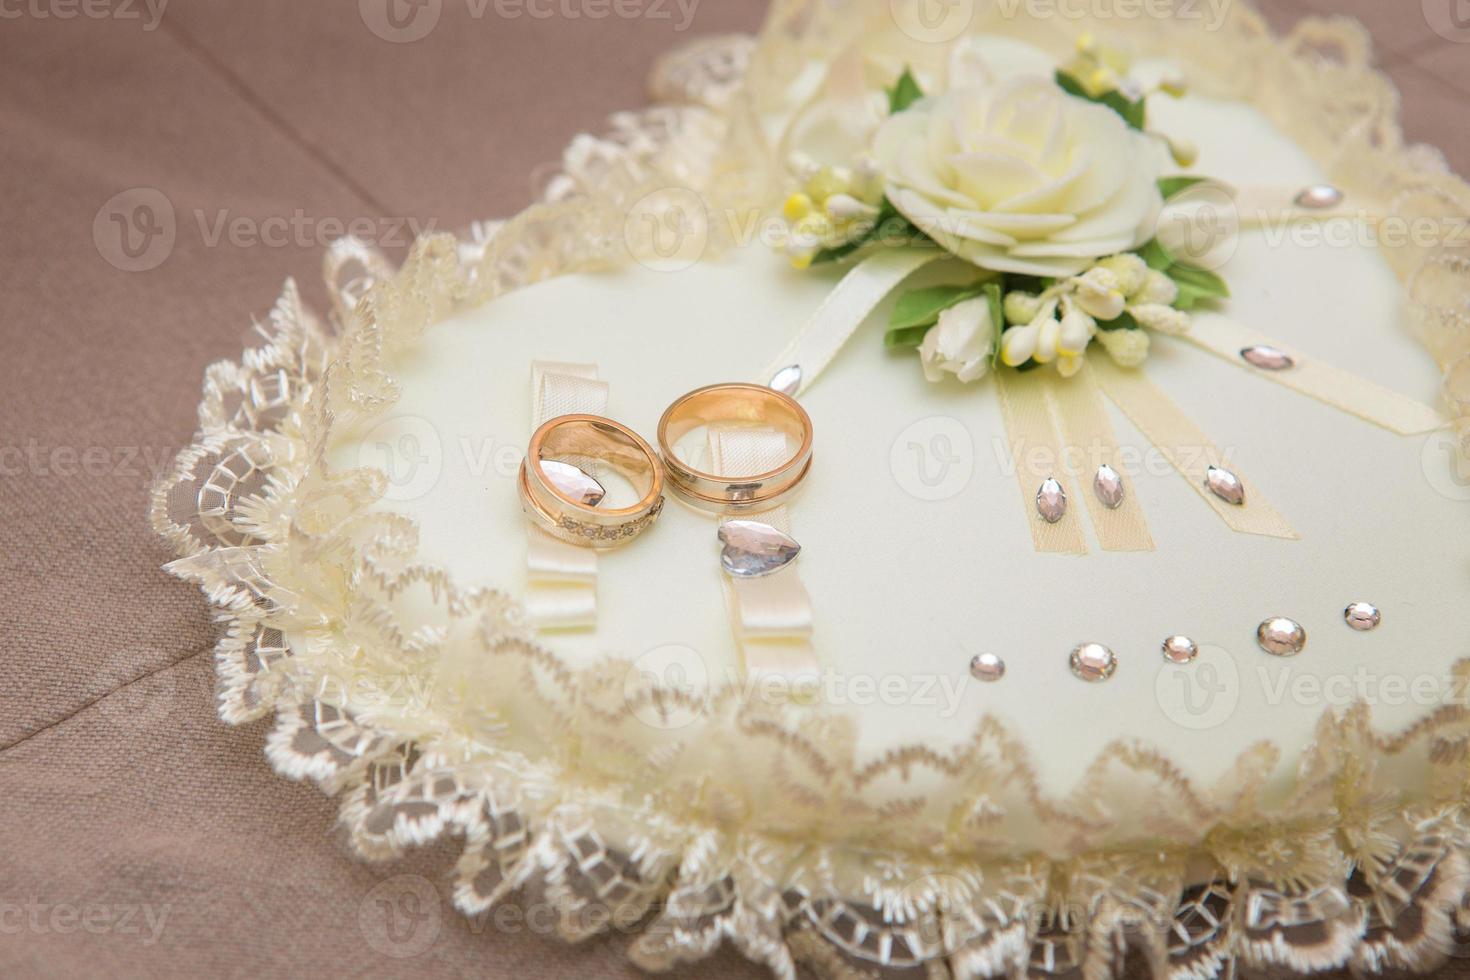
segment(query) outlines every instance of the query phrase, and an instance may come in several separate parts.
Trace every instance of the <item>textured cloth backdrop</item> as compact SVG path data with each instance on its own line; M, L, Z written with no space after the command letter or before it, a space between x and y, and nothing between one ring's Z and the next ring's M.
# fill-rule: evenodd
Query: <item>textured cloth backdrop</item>
M146 486L191 432L204 366L238 354L252 317L265 314L289 274L319 303L320 246L350 223L397 255L413 227L455 228L475 218L509 215L531 200L533 175L579 130L600 130L607 113L644 104L643 80L656 54L694 34L756 29L763 5L747 0L699 0L639 5L641 17L593 16L618 4L429 2L439 21L414 41L424 21L388 22L380 4L174 0L87 5L40 0L7 7L0 29L0 271L0 354L7 369L0 400L0 977L302 975L561 978L635 976L615 938L571 948L540 937L546 923L500 918L469 922L449 907L445 851L372 867L349 860L334 832L335 802L271 773L261 752L264 724L230 730L214 716L210 620L196 591L157 570L170 555L146 526ZM1309 12L1352 12L1373 24L1385 64L1405 92L1409 136L1443 145L1460 172L1470 172L1470 131L1461 108L1470 97L1470 48L1433 35L1413 0L1276 0L1269 11L1281 27ZM687 975L757 978L761 972L726 951Z

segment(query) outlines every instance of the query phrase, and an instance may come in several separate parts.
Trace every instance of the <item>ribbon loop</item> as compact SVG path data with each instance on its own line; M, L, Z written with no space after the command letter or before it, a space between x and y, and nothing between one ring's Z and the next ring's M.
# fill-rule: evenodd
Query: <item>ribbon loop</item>
M812 642L813 616L811 599L794 563L761 578L743 579L722 576L727 608L747 676L753 680L772 679L793 692L816 681L819 668ZM774 470L789 459L792 451L784 432L770 428L735 428L711 426L707 435L713 472L735 477ZM784 505L756 515L741 515L740 520L758 520L788 534L791 520Z
M529 621L539 629L588 629L596 626L597 558L595 551L555 539L538 528L528 525L526 609ZM605 414L608 397L608 384L598 380L596 365L536 361L531 364L531 418L533 431L550 419L569 414Z

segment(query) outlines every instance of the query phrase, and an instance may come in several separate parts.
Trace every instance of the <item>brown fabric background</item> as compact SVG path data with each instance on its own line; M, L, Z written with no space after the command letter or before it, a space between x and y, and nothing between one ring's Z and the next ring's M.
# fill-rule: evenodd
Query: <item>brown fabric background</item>
M29 0L5 4L0 25L0 348L0 898L0 977L313 975L550 978L635 976L614 939L571 948L536 936L535 924L467 922L449 907L447 846L383 867L352 861L334 829L335 805L315 789L274 776L260 752L265 725L227 729L212 710L212 622L198 593L157 570L171 556L145 525L146 485L191 434L203 367L238 354L251 317L266 313L285 276L297 275L315 301L325 219L412 219L445 228L516 211L532 198L531 176L578 130L599 130L608 112L643 104L643 79L656 53L692 34L755 29L763 5L745 0L701 0L686 33L675 30L681 16L591 19L591 0L559 0L551 17L532 17L522 5L443 0L439 25L418 42L391 45L370 33L352 0L172 1L154 25L142 0ZM1312 11L1360 15L1374 28L1384 63L1404 91L1409 136L1442 145L1459 171L1470 172L1470 51L1429 31L1417 0L1272 0L1269 11L1281 27ZM93 221L110 197L135 186L159 189L175 209L176 239L164 262L147 272L119 271L116 230ZM259 227L301 211L300 231L275 244L213 234L221 213ZM763 973L726 951L684 975L757 978Z

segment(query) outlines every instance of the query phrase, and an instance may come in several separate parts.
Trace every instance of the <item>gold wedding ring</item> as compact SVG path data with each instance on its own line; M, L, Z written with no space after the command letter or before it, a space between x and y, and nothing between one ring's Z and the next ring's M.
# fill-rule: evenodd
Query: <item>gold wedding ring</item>
M808 472L812 458L813 428L809 415L794 399L767 386L747 383L725 383L704 387L682 395L665 410L658 426L657 439L671 490L682 500L699 509L719 515L760 512L774 508L794 493ZM739 426L777 429L798 446L794 454L778 468L761 474L723 476L694 469L678 457L673 449L683 437L701 426Z
M654 523L663 507L663 468L652 448L632 430L607 418L583 413L554 417L535 430L520 470L518 486L523 510L532 523L562 541L599 550L615 548L632 540ZM578 468L605 466L623 476L642 497L634 505L618 508L602 508L570 494L563 478L560 486L541 464L548 461L569 461Z

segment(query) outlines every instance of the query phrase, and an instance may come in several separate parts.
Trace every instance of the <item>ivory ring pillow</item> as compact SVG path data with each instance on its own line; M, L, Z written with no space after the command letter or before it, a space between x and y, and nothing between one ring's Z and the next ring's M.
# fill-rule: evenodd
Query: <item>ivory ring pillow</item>
M1085 521L1084 554L1039 551L1016 474L1032 447L1014 442L994 384L927 381L912 351L884 346L892 296L867 316L798 399L814 421L813 467L785 512L809 606L817 697L793 700L760 688L733 633L714 519L670 500L652 529L596 559L594 627L542 630L524 618L528 538L515 478L533 428L532 364L594 365L611 416L652 442L663 408L690 388L762 377L852 266L792 267L749 216L780 206L779 137L865 23L902 35L907 6L839 10L779 3L762 38L701 41L669 56L655 71L656 108L623 117L607 138L578 137L544 202L509 221L419 243L400 270L350 242L327 258L335 307L325 319L304 309L289 285L260 348L209 372L198 440L155 494L154 522L180 549L174 571L205 586L229 624L218 655L226 720L278 714L268 750L278 769L340 793L354 847L377 859L448 833L464 835L455 901L469 913L543 889L571 939L598 931L588 908L646 918L630 943L636 961L655 968L700 958L725 939L785 976L801 961L824 975L924 966L954 976L1117 968L1121 936L1164 974L1211 976L1234 958L1309 971L1385 960L1422 970L1445 953L1452 908L1384 954L1384 912L1464 894L1466 723L1459 695L1470 627L1467 490L1453 426L1406 437L1181 338L1157 337L1143 371L1290 525L1290 535L1245 534L1225 522L1127 414L1105 402L1127 490L1146 518L1152 550L1106 550ZM1218 32L1181 18L1089 25L1189 78L1189 95L1149 99L1150 125L1198 147L1199 169L1235 188L1340 188L1350 205L1387 217L1464 216L1470 192L1430 151L1400 144L1391 95L1354 25L1309 21L1288 39L1271 38L1251 9L1235 4ZM1230 299L1193 317L1194 334L1228 322L1454 418L1470 291L1465 244L1328 235L1273 224L1242 228L1222 266ZM1081 25L977 9L965 32L923 42L935 57L962 42L1005 69L1064 60ZM686 192L701 204L693 244L641 249L641 214L663 221ZM1257 625L1274 616L1302 624L1306 647L1283 659L1257 644ZM1118 666L1105 682L1080 680L1067 659L1081 643L1105 644ZM1350 629L1343 608L1362 600L1382 613L1377 629ZM1071 460L1069 506L1082 513L1092 471ZM1169 635L1190 636L1199 655L1176 665L1159 652ZM902 56L876 45L868 62L874 78L903 69ZM1003 659L1005 675L989 683L970 671L979 654ZM914 281L947 281L959 264L939 262ZM1141 927L1106 920L1120 908L1145 909ZM1087 923L1026 912L1082 908Z

